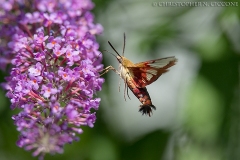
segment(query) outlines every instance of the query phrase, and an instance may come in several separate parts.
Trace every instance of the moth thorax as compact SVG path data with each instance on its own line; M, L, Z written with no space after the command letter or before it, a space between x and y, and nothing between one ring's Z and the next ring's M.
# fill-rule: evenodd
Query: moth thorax
M124 57L122 57L122 65L125 67L133 67L134 65L135 64L128 59Z

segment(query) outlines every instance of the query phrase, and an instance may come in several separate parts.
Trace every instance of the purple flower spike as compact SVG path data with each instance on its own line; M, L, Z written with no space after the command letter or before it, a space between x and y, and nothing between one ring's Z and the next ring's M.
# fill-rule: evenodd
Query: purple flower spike
M63 146L67 143L80 140L77 135L83 133L82 126L86 126L93 127L96 120L96 115L93 111L98 109L100 102L100 98L94 97L94 94L101 89L104 79L99 77L99 72L104 67L101 63L101 55L98 49L100 45L96 42L95 35L100 34L103 29L101 25L93 22L94 18L90 11L94 5L90 0L81 1L71 0L54 0L50 1L42 0L27 2L23 0L17 0L3 1L4 6L0 10L0 35L1 39L0 48L0 69L4 70L11 63L10 77L6 77L6 82L3 87L8 91L6 95L10 100L12 109L19 108L20 112L12 117L17 128L20 134L17 145L33 152L33 156L38 156L42 160L47 152L53 154L63 152Z

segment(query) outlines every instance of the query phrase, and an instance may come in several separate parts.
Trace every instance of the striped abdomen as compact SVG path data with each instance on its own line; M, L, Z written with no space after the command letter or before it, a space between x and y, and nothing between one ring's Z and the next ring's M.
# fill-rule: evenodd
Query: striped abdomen
M141 106L140 104L140 108L139 111L143 113L141 114L148 114L150 118L152 111L152 109L156 110L156 107L152 104L151 99L146 87L140 88L136 87L136 86L133 80L128 77L127 82L126 82L128 86L133 93L139 100L142 104Z

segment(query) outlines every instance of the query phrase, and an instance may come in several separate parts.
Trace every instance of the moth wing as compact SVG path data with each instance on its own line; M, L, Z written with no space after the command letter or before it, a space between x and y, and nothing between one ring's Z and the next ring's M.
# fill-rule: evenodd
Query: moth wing
M167 72L170 67L174 65L177 61L178 60L174 57L168 57L164 58L153 60L137 63L133 66L135 67L127 67L131 76L136 84L137 87L142 88L152 83L158 79L162 74Z

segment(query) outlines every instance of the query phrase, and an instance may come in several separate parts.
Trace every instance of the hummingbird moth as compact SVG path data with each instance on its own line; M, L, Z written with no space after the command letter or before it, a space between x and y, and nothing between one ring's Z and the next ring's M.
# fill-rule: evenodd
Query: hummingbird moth
M148 114L150 118L152 111L152 109L156 110L156 107L152 104L150 96L147 90L146 86L152 83L158 79L162 74L167 72L170 67L174 65L177 61L178 60L174 57L169 57L152 60L147 61L138 63L135 64L125 57L124 58L124 54L126 39L125 32L124 35L124 42L123 47L122 56L120 55L109 41L108 42L112 49L116 52L117 56L110 52L113 56L115 56L119 63L119 70L116 70L113 66L109 66L102 70L102 75L106 73L111 70L112 70L116 73L125 81L124 97L126 101L125 94L126 88L127 90L127 94L130 100L130 98L128 94L128 88L132 91L134 95L138 98L141 103L139 111L144 115L144 114Z

